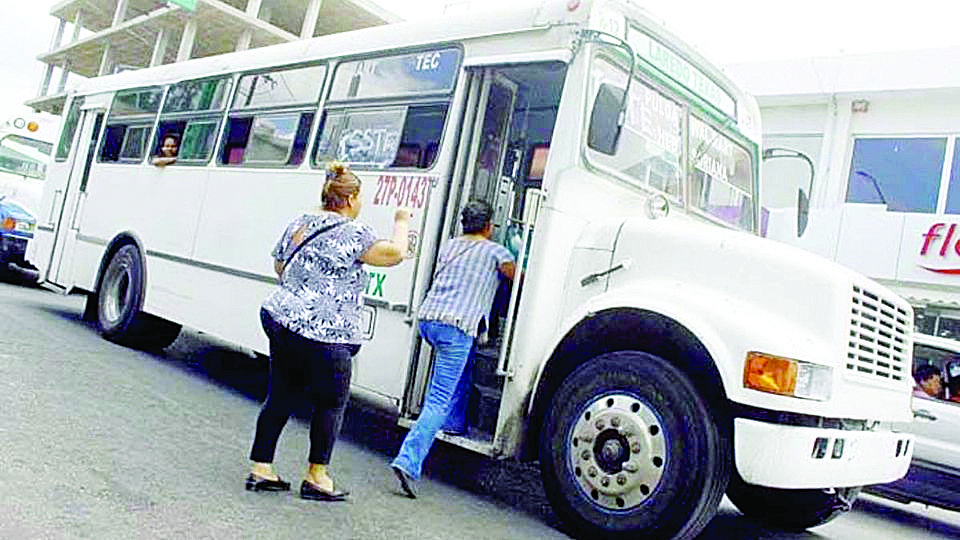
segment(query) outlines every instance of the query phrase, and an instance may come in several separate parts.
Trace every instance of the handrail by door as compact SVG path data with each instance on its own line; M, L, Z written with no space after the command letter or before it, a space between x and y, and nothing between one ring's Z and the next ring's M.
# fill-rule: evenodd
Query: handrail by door
M524 214L522 224L523 230L521 244L516 263L516 272L513 280L506 318L506 324L503 341L501 345L496 375L512 378L514 374L513 370L507 368L515 324L515 314L519 298L519 294L522 271L526 258L527 248L529 244L531 231L536 221L545 193L542 189L532 188L526 191Z

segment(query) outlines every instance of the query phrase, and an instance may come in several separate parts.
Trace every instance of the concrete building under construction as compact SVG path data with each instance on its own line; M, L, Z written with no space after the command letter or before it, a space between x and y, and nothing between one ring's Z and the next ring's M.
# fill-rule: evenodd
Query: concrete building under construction
M400 21L398 17L368 0L170 0L64 0L51 9L51 15L59 20L48 50L37 57L46 65L37 96L25 104L37 110L60 114L64 103L67 80L72 77L95 77L130 69L137 69L341 32Z

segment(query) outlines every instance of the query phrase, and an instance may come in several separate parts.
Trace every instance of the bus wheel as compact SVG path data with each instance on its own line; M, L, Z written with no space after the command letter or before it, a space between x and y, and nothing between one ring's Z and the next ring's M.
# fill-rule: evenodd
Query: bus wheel
M96 322L101 335L112 341L131 346L143 348L162 348L172 343L179 333L181 326L140 311L143 303L143 271L138 250L133 244L127 244L118 249L113 255L105 270L97 293L96 310Z
M540 466L546 493L559 517L577 538L692 538L705 527L715 513L727 485L730 465L729 441L717 427L707 406L685 374L657 356L635 351L605 353L582 365L564 380L553 397L540 436Z
M744 482L737 472L733 472L727 492L728 497L746 517L767 527L784 531L799 532L825 523L850 510L860 491L861 487L855 487L828 489L782 489L759 486Z

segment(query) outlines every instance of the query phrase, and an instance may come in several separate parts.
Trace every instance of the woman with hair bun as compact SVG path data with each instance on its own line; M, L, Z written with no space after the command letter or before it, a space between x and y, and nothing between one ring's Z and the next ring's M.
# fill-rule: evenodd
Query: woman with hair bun
M272 251L279 285L265 300L260 311L261 322L270 344L270 373L269 394L258 417L250 458L253 463L245 484L248 491L287 491L291 486L274 472L272 464L279 435L296 406L299 395L305 392L313 409L310 431L309 463L300 490L301 499L335 501L344 500L348 493L336 487L327 470L348 400L353 357L361 347L360 307L369 276L362 265L392 266L400 263L406 255L410 212L404 208L396 211L392 240L378 240L372 227L356 220L361 209L360 180L345 164L335 162L328 165L322 193L322 212L298 216L288 225Z
M486 201L472 200L466 204L461 213L463 234L447 243L440 251L432 284L418 312L420 334L434 349L435 357L431 379L419 418L407 434L397 455L391 465L403 491L409 498L416 498L414 482L421 477L422 465L440 429L452 434L464 434L467 429L465 415L469 384L466 372L480 323L490 311L500 276L513 280L516 269L513 255L502 246L490 240L493 232L493 209Z

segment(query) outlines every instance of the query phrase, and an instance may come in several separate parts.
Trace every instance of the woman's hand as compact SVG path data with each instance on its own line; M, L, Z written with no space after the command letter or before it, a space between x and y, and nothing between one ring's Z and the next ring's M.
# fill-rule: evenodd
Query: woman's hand
M380 240L375 243L365 252L361 255L360 260L365 263L374 266L393 266L403 261L406 256L408 248L409 222L412 218L412 212L406 208L399 208L395 213L392 240Z
M408 223L412 218L412 211L408 208L403 207L397 209L395 213L395 223L403 221Z

